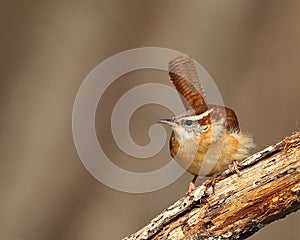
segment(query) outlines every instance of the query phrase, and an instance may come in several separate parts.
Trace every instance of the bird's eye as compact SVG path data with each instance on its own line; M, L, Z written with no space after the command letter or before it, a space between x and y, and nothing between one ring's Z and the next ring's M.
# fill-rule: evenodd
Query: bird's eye
M193 121L191 120L186 120L185 123L186 126L191 126L193 123Z

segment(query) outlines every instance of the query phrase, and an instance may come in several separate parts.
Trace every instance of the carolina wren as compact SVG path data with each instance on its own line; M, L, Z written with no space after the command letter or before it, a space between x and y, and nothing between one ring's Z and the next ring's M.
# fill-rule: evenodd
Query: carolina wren
M170 141L170 155L189 172L195 176L189 186L189 192L195 188L194 184L198 176L211 176L221 172L234 162L241 160L247 157L250 149L255 147L252 137L247 134L241 133L238 121L234 111L227 107L214 105L207 105L205 101L205 96L199 80L195 64L191 58L187 57L179 57L169 62L169 72L170 78L183 99L181 99L187 111L181 115L175 116L171 119L165 119L159 120L159 122L171 126L172 130Z

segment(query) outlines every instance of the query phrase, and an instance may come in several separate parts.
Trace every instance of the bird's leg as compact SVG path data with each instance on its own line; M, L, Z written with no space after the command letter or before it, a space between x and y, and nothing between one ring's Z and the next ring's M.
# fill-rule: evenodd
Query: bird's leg
M191 191L195 190L196 187L195 184L196 181L198 176L196 175L195 175L191 182L190 181L189 186L188 193L193 192Z

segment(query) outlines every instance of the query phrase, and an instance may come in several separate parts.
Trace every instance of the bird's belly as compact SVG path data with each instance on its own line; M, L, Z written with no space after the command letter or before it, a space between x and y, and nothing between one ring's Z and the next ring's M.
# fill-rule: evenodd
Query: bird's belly
M184 168L189 172L194 175L203 176L210 176L215 174L221 172L228 167L228 165L234 160L229 156L224 156L223 152L215 148L210 148L206 151L197 151L192 155L190 150L185 151L184 149L178 152L174 159Z
M185 169L189 172L194 175L203 176L210 176L221 172L227 168L234 160L238 161L243 159L248 156L249 149L253 147L253 143L252 139L248 136L241 133L238 133L233 135L227 135L224 141L220 142L208 143L203 142L200 144L195 145L193 141L187 141L179 147L179 144L177 144L178 147L171 152L172 157Z

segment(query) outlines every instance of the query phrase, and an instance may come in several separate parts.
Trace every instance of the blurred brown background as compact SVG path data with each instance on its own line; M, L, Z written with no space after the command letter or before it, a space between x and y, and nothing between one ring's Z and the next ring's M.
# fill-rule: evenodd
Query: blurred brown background
M77 91L86 75L100 62L121 51L139 47L154 46L175 49L191 56L204 66L214 79L223 97L225 103L237 112L242 128L253 134L256 140L258 150L286 136L300 127L299 97L300 83L300 1L251 0L203 1L82 1L32 1L1 1L0 18L1 33L0 44L1 57L0 72L1 81L0 96L0 160L0 240L80 240L119 239L139 229L158 213L185 193L191 175L186 174L167 188L147 194L132 194L115 191L96 181L83 166L77 154L72 137L72 108ZM123 77L129 81L117 82L107 91L97 114L97 129L99 139L115 162L126 168L133 168L141 163L117 151L107 127L110 121L110 113L119 96L127 90L143 81L169 84L166 73L158 73L154 71L139 71ZM300 239L300 213L293 213L285 219L266 227L249 239ZM140 124L131 124L132 133L138 143L146 145L149 140L147 129L155 119L172 115L165 109L155 106L147 106L138 111L134 120ZM162 159L163 164L170 159L167 145L155 159ZM151 168L152 163L147 161L146 166Z

